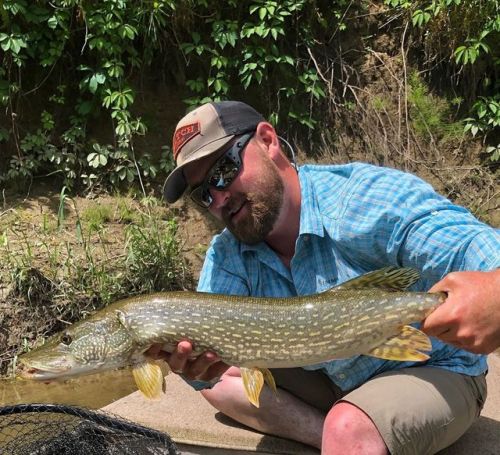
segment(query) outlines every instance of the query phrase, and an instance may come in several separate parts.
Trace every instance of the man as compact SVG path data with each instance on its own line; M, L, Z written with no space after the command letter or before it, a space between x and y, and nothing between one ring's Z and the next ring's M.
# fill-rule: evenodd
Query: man
M415 267L423 277L416 285L420 290L447 291L447 301L424 321L423 329L449 343L477 352L489 352L500 345L500 270L500 233L476 220L470 213L435 193L430 186L414 176L391 169L356 163L339 166L303 166L297 170L284 155L275 129L249 105L237 102L207 103L187 115L178 123L172 144L177 166L165 182L164 195L168 202L175 202L187 189L191 198L228 227L214 238L207 253L198 287L199 291L256 296L288 296L317 293L359 275L389 265ZM149 352L168 361L171 369L190 381L214 407L237 420L260 431L294 439L321 449L324 454L434 453L457 440L477 417L486 396L485 374L487 367L486 358L433 339L431 358L426 363L385 361L363 355L299 369L273 370L278 387L277 397L265 388L259 410L246 401L238 368L225 366L212 351L190 360L193 346L187 341L180 342L172 354L162 353L157 346Z

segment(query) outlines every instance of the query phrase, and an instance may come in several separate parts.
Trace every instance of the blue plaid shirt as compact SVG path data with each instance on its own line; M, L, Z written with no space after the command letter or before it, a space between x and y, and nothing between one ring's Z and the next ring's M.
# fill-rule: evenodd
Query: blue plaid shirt
M435 192L431 186L413 175L395 170L359 163L343 165L323 166L307 165L299 168L302 200L301 204L300 231L290 269L285 267L273 250L264 243L251 246L238 242L227 229L214 237L208 250L198 286L198 291L235 295L284 297L317 293L357 276L388 265L413 267L421 271L421 278L411 289L425 291L451 271L464 270L489 270L500 266L500 232L480 222L465 209L455 205ZM342 390L351 390L379 373L423 364L419 362L388 361L361 355L305 367L310 370L322 369ZM433 347L430 359L424 364L474 376L483 373L487 368L486 357L469 353L432 338ZM198 388L204 384L196 382L192 385Z

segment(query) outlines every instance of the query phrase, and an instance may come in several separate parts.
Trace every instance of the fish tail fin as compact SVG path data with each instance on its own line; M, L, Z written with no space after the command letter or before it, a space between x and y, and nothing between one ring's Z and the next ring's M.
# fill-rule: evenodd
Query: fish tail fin
M258 408L260 407L259 398L264 382L268 384L272 390L276 393L276 385L272 374L269 369L261 368L249 368L241 367L240 370L245 392L247 397L251 404Z
M397 335L389 339L367 353L367 355L387 360L410 361L424 361L429 359L430 356L420 351L428 351L432 349L432 345L428 336L419 330L411 326L406 325L402 327L401 332Z

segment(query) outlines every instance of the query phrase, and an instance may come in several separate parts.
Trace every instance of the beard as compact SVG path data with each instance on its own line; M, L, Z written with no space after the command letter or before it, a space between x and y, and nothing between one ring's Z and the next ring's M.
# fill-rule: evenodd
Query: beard
M271 159L266 157L262 162L262 169L258 179L253 182L248 192L238 192L232 195L229 202L222 212L222 218L226 226L233 235L241 242L251 245L264 241L266 237L272 230L279 216L283 202L284 186L280 176ZM241 208L243 205L247 205L248 213L236 223L234 223L230 214L233 209Z

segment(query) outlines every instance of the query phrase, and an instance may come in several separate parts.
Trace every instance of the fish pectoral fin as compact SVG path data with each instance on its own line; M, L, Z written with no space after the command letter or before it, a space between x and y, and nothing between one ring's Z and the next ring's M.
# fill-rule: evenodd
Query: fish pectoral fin
M420 278L420 274L416 269L410 268L400 268L391 266L376 270L347 281L325 292L332 291L358 289L371 289L375 288L389 290L403 291L416 282Z
M255 407L259 408L259 398L265 381L276 393L276 387L274 379L271 372L267 369L255 368L249 368L241 367L240 370L245 392L248 399Z
M430 356L420 351L428 351L432 349L432 345L428 336L419 330L411 326L406 325L402 327L401 332L397 335L389 339L367 353L367 355L387 360L410 361L424 361L429 359Z
M149 399L158 399L164 391L165 383L163 373L159 364L154 361L144 361L134 366L132 371L135 382L139 390Z

